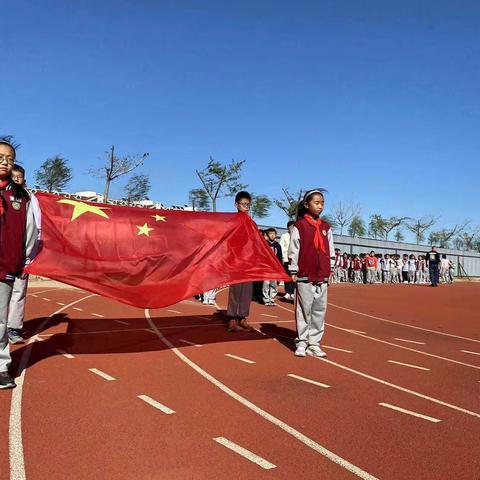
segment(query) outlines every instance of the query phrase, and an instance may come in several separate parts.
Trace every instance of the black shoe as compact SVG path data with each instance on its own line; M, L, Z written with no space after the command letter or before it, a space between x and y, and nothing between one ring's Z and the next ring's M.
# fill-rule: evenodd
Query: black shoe
M16 385L13 378L7 373L9 372L0 372L0 389L7 389L14 388L17 386Z

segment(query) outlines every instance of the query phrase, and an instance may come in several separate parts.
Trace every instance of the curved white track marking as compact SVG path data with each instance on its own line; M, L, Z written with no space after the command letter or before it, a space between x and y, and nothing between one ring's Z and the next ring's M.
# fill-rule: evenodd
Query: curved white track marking
M17 386L12 393L9 423L9 449L10 471L10 480L25 480L26 478L22 435L21 414L23 389L27 365L30 357L33 344L37 338L37 333L30 338L21 358L19 369L21 372L20 376L16 379ZM65 309L96 295L97 294L90 294L59 309L53 313L43 321L37 330L38 333L43 329L50 319L61 312Z
M311 357L320 360L337 367L355 374L376 382L418 397L432 402L452 409L475 417L480 418L480 414L437 399L409 389L400 386L381 379L367 374L324 358Z
M304 444L333 462L361 478L367 480L378 480L373 476L317 443L316 442L279 419L257 406L222 383L191 360L174 346L159 330L152 320L148 309L145 309L145 315L147 320L152 329L163 343L178 357L185 363L207 380L229 396L266 420L272 423Z
M417 353L434 358L465 366L479 370L480 370L480 366L474 365L456 360L446 357L444 357L426 352L402 345L400 345L390 342L372 337L347 328L337 326L329 323L324 324L330 327L336 329L374 341ZM295 313L293 311L282 306L280 307L286 310L291 313Z
M469 341L473 342L480 343L480 340L456 335L438 331L416 326L390 320L368 314L364 313L344 307L328 302L328 305L359 315L389 323L403 326L432 333L455 338Z

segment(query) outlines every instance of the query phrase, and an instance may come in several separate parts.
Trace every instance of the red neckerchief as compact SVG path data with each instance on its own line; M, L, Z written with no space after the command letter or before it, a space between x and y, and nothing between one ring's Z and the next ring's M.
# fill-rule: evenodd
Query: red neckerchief
M321 228L323 226L323 222L319 217L317 221L310 215L305 213L304 218L310 225L315 226L314 246L319 250L326 253L326 250L322 233Z
M0 196L0 217L3 216L4 212L5 212L5 208L3 196ZM6 188L9 185L10 181L8 180L0 180L0 190L2 190Z

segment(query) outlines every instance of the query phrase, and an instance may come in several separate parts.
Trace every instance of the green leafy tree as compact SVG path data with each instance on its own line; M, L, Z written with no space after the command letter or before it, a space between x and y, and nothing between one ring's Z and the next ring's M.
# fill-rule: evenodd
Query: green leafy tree
M269 215L269 211L272 205L272 201L265 195L258 194L252 194L252 202L250 210L250 213L253 218L259 218L259 219L267 217Z
M71 167L68 164L68 160L58 155L49 158L43 162L39 169L35 171L36 179L36 183L40 188L45 189L50 192L55 191L62 191L68 184L71 180L73 175Z
M151 184L148 176L144 174L139 174L133 176L128 183L124 188L125 197L128 203L131 203L142 200L148 200L148 196L151 188Z
M370 218L368 231L371 236L375 239L380 238L382 238L384 226L385 226L385 220L382 216L377 214L373 214Z
M361 216L359 215L355 215L352 219L349 226L348 231L349 235L352 237L363 237L365 236L367 231L366 227L365 222Z
M228 165L225 165L211 157L205 169L201 170L196 170L196 173L202 183L203 189L207 194L211 202L212 210L216 212L218 198L234 196L236 192L243 190L248 186L240 183L241 173L241 169L246 160L236 161L232 160Z
M394 237L395 241L400 242L404 241L405 238L403 233L401 229L397 229L394 234Z
M109 151L105 151L105 162L99 169L90 169L89 172L96 177L105 181L103 200L104 202L108 201L111 182L120 177L129 173L141 165L142 165L149 155L148 153L129 155L120 157L115 154L115 146L112 146Z
M392 230L401 226L409 217L393 217L385 218L378 214L373 214L370 219L369 227L369 231L371 235L375 238L381 238L387 240Z
M204 189L200 188L198 189L194 189L190 190L189 195L189 200L194 210L207 211L211 211L210 197Z

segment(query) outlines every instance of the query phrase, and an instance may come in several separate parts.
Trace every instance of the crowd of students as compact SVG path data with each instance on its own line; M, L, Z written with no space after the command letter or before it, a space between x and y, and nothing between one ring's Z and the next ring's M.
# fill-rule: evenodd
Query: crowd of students
M455 277L454 264L444 253L437 261L433 256L431 261L428 255L400 254L376 254L373 250L369 253L363 253L351 255L336 249L335 254L333 278L334 283L348 282L353 283L365 283L370 284L383 283L435 284L440 281L444 283L453 283ZM434 263L438 263L438 274L436 269L434 275L438 275L436 279L432 278L431 267ZM436 250L432 251L437 255Z

